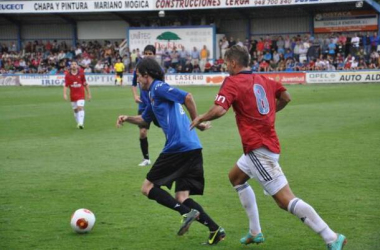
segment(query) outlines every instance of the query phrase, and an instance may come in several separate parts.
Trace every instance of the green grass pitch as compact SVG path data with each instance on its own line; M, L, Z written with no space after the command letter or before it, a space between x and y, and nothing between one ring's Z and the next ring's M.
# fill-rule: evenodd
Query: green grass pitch
M115 125L118 114L134 114L138 111L129 87L92 87L93 101L85 103L86 118L84 131L76 129L70 104L62 99L62 88L52 87L1 87L0 95L0 249L8 250L41 249L158 249L207 249L202 244L208 236L207 228L195 222L184 237L175 236L180 224L179 214L161 206L141 195L140 188L148 169L136 166L142 160L138 138L138 127L128 124L118 130ZM349 84L344 85L287 86L293 100L285 109L277 114L277 129L282 147L280 163L296 195L311 204L332 229L345 234L348 239L347 250L369 250L380 249L380 84ZM254 181L250 182L256 192L262 227L267 242L258 246L240 246L239 239L248 231L248 221L236 193L229 183L227 175L230 169L242 153L241 144L231 109L226 116L212 123L213 127L207 132L198 132L204 148L203 152L206 183L205 196L195 198L216 221L226 229L227 238L214 248L222 249L310 250L325 249L322 239L311 231L298 219L277 207L271 197L265 196L261 188ZM92 232L85 235L76 235L70 228L70 216L77 208L88 208L95 213L97 221ZM194 95L200 113L204 113L212 105L218 87L182 87ZM152 126L148 136L152 160L156 159L164 145L164 137L161 130Z

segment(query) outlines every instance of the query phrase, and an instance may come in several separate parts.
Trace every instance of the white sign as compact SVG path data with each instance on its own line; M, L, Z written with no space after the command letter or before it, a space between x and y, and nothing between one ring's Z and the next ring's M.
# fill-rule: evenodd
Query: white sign
M63 86L65 77L63 74L59 75L26 74L22 75L0 75L0 86L13 86L17 85L28 86ZM216 74L165 74L165 81L170 84L175 85L221 85L225 78L229 74L214 73ZM87 83L91 86L114 86L115 82L115 75L111 74L87 74L85 75ZM125 74L123 78L123 85L132 85L133 74Z
M32 74L30 75L26 74L24 75L19 75L19 80L21 85L26 86L63 86L65 77L64 75L46 75ZM110 86L114 85L115 81L115 75L111 74L87 74L85 75L87 83L91 86ZM124 85L132 82L132 75L128 75L123 78Z
M149 28L128 28L127 37L129 44L130 51L138 48L142 54L145 45L151 44L155 46L157 54L163 53L165 47L170 52L176 46L178 53L184 47L186 51L190 53L195 46L197 49L199 53L205 44L209 53L209 58L214 59L215 39L215 26L199 26L197 27L171 27Z
M75 0L71 1L45 1L0 1L0 13L12 14L21 13L71 13L75 12L79 13L86 12L103 12L130 11L179 10L227 8L237 8L256 7L277 6L301 5L310 4L341 3L348 2L355 2L358 0L128 0L116 1L110 0L96 1L92 0L82 1Z
M317 33L346 32L353 31L374 31L378 29L378 15L373 11L347 11L345 12L336 12L320 13L315 15L314 22L314 32Z
M380 82L380 72L375 70L373 71L347 71L339 72L341 71L327 72L322 71L318 72L306 73L306 80L307 84L326 83L363 83L376 82Z

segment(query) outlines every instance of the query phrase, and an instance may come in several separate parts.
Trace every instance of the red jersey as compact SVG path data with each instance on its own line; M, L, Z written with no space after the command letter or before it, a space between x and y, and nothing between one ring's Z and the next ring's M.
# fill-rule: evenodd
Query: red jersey
M75 75L74 75L70 72L65 74L65 86L70 88L70 98L73 103L73 101L84 100L85 98L85 90L84 86L88 85L87 84L86 81L85 76L84 74L79 72Z
M221 106L227 111L232 104L235 114L238 128L242 141L244 153L246 154L253 150L264 146L274 153L280 154L280 144L275 130L276 100L286 88L280 83L271 80L263 76L252 74L248 71L243 71L236 75L227 77L224 82L215 100L215 104Z

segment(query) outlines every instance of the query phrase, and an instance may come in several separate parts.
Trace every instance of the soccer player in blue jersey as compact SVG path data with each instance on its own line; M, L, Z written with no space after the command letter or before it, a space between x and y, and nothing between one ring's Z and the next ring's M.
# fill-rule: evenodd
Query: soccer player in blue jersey
M151 122L155 115L166 137L166 141L164 149L148 173L142 187L142 193L150 199L154 200L158 203L180 213L183 217L183 222L177 235L182 235L186 233L192 222L196 220L209 228L210 232L209 238L207 243L213 245L224 239L225 235L224 229L214 222L204 210L201 205L189 197L191 195L202 195L204 190L204 174L203 169L202 146L197 135L195 130L190 130L190 122L183 108L184 105L192 119L197 118L197 111L194 99L191 94L179 89L170 86L164 82L164 73L158 63L152 58L146 57L138 64L136 72L137 77L142 89L148 91L149 98L149 102L146 108L142 114L137 116L132 116L122 115L118 117L116 126L119 127L125 122L131 123L141 126L145 126ZM167 186L170 190L174 181L175 183L175 198L160 187ZM201 123L196 127L202 131L207 129L211 126L206 123Z
M135 102L138 103L138 115L142 114L146 108L149 102L148 91L141 89L141 86L138 81L136 74L136 69L133 74L132 86L132 90ZM149 156L149 148L147 134L150 127L150 122L143 125L139 125L140 132L139 136L140 140L140 146L143 156L143 161L137 165L142 166L147 166L151 164ZM143 53L145 57L154 57L156 53L156 48L152 45L147 45L144 49ZM154 117L152 122L157 126L159 126L157 121ZM138 95L137 90L137 85L140 89L140 95Z

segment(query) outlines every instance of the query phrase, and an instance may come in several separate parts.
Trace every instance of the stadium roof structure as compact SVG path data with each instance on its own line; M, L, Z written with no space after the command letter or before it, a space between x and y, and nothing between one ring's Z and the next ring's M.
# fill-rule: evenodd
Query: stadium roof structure
M360 10L375 10L380 14L380 4L372 0L356 1L337 1L334 3L329 2L324 3L320 0L288 0L294 2L314 2L319 4L306 4L254 7L234 8L236 7L224 8L213 8L176 10L165 9L165 18L169 19L186 20L192 20L199 19L205 16L210 19L216 20L221 17L226 20L235 19L275 18L294 16L308 16L323 12L336 12ZM18 25L29 24L42 24L47 23L51 24L68 23L74 23L80 21L118 20L123 20L129 23L131 27L137 27L145 24L147 20L153 20L158 19L158 10L132 11L114 11L92 12L85 12L81 13L68 11L63 13L15 13L3 11L0 7L0 22L3 24L14 24ZM34 2L36 3L44 1L22 1L23 2ZM358 3L361 3L360 7L358 9ZM20 1L11 1L16 3Z

